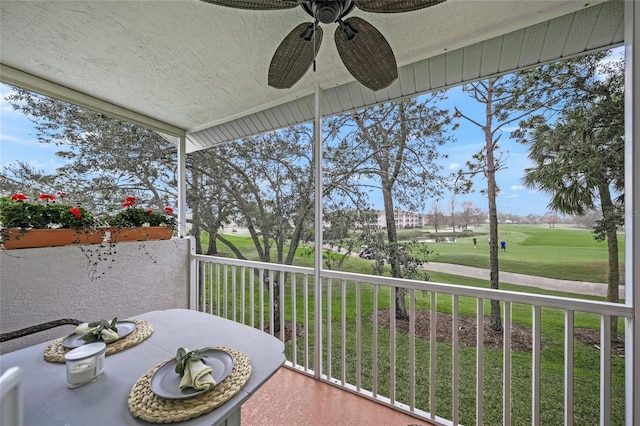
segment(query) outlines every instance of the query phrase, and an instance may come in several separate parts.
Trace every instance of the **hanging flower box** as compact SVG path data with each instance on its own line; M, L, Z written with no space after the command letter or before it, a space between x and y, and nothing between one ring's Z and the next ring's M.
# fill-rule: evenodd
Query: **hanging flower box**
M102 244L105 234L103 230L95 229L90 229L77 231L73 229L32 229L10 228L1 230L2 238L2 248L6 250L29 248L52 247L76 244Z
M27 196L18 193L10 197L0 197L0 233L2 248L6 250L21 248L52 247L74 244L100 244L104 241L111 242L161 240L170 239L176 226L176 219L171 208L166 206L162 212L133 206L136 202L136 197L128 196L122 206L123 210L114 215L99 219L91 215L79 205L74 206L57 203L56 196L49 194L40 194L37 202L30 202ZM58 192L58 197L62 199L66 198L66 193Z
M135 207L136 197L128 196L122 205L123 210L105 220L110 226L108 229L109 234L107 240L113 243L127 241L167 240L171 238L176 224L176 219L173 213L173 209L166 206L163 212L156 212L150 209Z
M10 197L0 197L0 222L2 226L0 232L2 248L6 250L22 248L51 247L75 244L101 244L104 237L104 232L98 228L96 219L79 205L74 206L57 203L56 196L49 194L40 194L37 202L30 202L24 194L17 193ZM58 192L57 196L63 200L67 193Z

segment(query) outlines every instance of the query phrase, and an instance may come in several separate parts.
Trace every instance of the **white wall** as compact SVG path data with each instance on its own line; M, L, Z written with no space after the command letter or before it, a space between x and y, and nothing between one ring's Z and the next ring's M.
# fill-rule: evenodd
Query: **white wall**
M0 332L5 333L49 321L64 318L73 318L84 321L117 318L124 319L151 310L189 307L189 239L174 239L165 241L131 242L118 243L112 249L98 245L71 246L0 251ZM0 354L72 333L74 326L64 326L0 344Z

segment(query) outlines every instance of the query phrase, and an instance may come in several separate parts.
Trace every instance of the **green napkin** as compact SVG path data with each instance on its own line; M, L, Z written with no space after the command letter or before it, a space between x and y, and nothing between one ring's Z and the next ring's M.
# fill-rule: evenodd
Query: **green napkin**
M216 383L212 376L212 368L206 365L200 360L188 360L186 363L186 367L179 386L182 389L189 387L199 390L206 390L216 385Z

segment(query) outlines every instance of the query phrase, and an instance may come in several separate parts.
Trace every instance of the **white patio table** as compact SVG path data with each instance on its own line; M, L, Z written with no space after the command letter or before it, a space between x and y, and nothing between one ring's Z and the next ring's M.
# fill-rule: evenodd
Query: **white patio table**
M64 364L47 362L42 355L51 342L46 342L0 356L0 374L13 366L21 366L24 413L24 424L29 426L44 425L86 426L91 425L148 425L152 424L133 417L128 408L127 399L132 388L138 379L159 363L175 355L177 348L182 347L193 349L204 347L225 346L246 354L251 362L252 372L247 382L234 397L209 413L178 423L185 426L198 425L240 425L240 407L258 388L282 366L285 360L283 342L259 330L209 314L185 309L172 309L145 313L131 319L150 321L155 331L148 338L137 345L106 357L104 374L97 381L75 389L69 389L66 385L66 369Z

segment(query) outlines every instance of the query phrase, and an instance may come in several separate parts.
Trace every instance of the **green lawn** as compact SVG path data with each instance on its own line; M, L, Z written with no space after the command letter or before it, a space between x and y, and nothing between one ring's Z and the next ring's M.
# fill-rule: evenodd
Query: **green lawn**
M608 261L607 242L596 242L590 230L558 228L534 225L499 225L499 241L506 241L506 252L499 251L499 265L501 271L568 280L607 283ZM458 264L483 268L489 268L489 247L487 239L488 228L479 228L476 232L482 234L477 236L477 246L474 247L472 237L459 238L456 243L426 243L431 252L428 261ZM624 235L619 233L619 252L621 279L621 284L624 284ZM425 235L434 236L433 232ZM411 233L415 236L415 230Z

